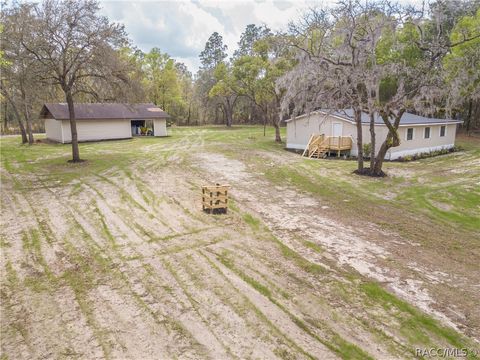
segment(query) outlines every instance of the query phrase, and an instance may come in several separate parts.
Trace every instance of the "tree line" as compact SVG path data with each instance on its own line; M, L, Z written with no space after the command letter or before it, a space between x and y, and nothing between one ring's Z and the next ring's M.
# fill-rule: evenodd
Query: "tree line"
M275 127L275 140L281 142L280 128L282 120L318 109L340 110L353 108L358 132L358 172L381 176L383 160L388 149L399 144L398 127L403 114L407 111L429 116L462 118L467 132L480 126L480 1L440 0L423 7L404 6L389 0L360 1L356 0L339 0L334 7L309 9L301 18L291 22L287 30L276 33L264 25L250 24L245 28L231 57L221 35L215 32L209 38L199 56L201 67L195 75L184 65L156 47L145 53L132 44L122 25L112 23L99 13L99 3L95 0L47 0L40 3L14 3L2 10L0 31L2 36L0 59L2 112L4 128L12 125L20 130L23 142L33 143L33 128L38 128L38 115L41 104L48 102L66 102L69 106L72 137L72 159L79 162L74 102L153 102L171 115L171 121L179 125L231 124L258 124ZM371 153L363 154L361 114L370 116ZM386 139L376 139L374 120L379 115L389 130ZM370 163L364 166L364 158L369 158Z

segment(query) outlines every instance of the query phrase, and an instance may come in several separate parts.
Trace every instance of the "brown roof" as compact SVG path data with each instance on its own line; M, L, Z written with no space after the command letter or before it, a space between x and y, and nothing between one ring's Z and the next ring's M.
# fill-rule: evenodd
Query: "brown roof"
M166 118L170 116L168 114L158 107L151 103L132 104L116 103L74 103L75 117L78 120L112 119L143 119ZM67 103L45 103L40 113L41 118L52 118L59 120L69 119L69 113Z

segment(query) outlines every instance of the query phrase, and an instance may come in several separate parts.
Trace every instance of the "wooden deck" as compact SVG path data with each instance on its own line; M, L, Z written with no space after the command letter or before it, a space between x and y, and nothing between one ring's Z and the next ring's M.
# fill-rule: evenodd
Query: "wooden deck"
M312 134L305 150L302 155L309 158L320 158L324 156L327 152L336 151L338 156L340 156L340 152L344 150L351 150L353 141L351 137L340 136L338 137L329 136Z

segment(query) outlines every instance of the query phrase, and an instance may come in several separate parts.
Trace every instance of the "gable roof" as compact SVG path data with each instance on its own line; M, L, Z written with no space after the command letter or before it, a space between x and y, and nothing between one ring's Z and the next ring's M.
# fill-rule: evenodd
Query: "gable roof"
M147 119L166 118L170 116L158 107L151 103L132 104L120 103L75 103L74 106L76 120L114 119ZM68 105L65 103L45 103L40 113L40 118L49 118L50 116L58 120L68 120L69 116Z
M400 126L416 125L441 124L450 124L463 123L463 121L450 119L429 118L411 113L405 112L402 117L400 121ZM308 114L304 114L295 118L291 118L285 121L288 122L308 116L312 114L320 114L331 115L344 120L354 123L354 113L353 109L347 109L336 111L323 109L321 110L314 111ZM362 124L368 124L370 121L369 115L363 112L362 111L361 118ZM375 118L374 120L376 125L385 125L382 118L377 114L375 114Z

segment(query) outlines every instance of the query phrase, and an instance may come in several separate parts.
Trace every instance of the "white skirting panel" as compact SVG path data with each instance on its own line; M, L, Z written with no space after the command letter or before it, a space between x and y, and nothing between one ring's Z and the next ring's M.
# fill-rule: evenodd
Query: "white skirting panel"
M454 147L454 144L443 145L437 146L403 150L399 151L391 151L396 148L393 148L387 152L386 157L387 160L395 160L402 157L437 151L445 149L449 149ZM287 143L286 146L287 149L291 149L304 150L307 146L304 144ZM353 147L350 152L352 156L357 156L358 154L356 147Z
M307 145L305 144L295 144L286 142L286 148L289 149L305 150L305 149Z
M455 144L446 144L448 145L444 145L429 147L427 147L412 149L397 151L392 151L396 148L393 148L387 152L386 157L386 159L390 160L394 160L399 158L402 157L415 155L423 153L427 153L440 150L453 148Z

